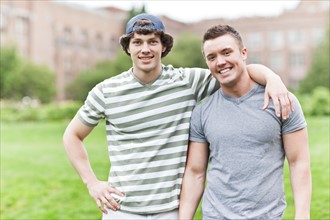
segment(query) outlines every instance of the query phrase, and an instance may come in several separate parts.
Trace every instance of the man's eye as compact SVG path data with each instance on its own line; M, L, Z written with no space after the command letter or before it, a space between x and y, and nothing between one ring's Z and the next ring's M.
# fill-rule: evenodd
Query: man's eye
M230 56L230 51L225 51L224 54L228 56L229 54Z

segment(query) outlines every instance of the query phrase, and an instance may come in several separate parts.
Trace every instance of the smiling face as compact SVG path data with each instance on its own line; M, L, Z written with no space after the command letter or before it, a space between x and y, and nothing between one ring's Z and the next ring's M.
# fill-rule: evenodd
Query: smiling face
M215 38L206 40L203 45L203 53L207 64L212 74L220 83L223 88L230 88L235 86L239 81L242 75L247 73L245 61L247 57L247 49L244 47L241 49L239 42L233 36L229 34L224 34L226 35L219 36Z
M159 36L153 33L144 35L145 34L140 34L134 33L129 43L128 50L130 54L133 64L133 71L135 75L143 81L144 76L145 74L158 76L161 70L161 59L162 53L166 48L162 44Z

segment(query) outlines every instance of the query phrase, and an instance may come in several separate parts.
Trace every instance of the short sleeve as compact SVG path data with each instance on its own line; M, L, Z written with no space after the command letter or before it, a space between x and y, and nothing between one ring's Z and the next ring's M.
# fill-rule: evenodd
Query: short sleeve
M103 91L102 87L102 83L101 83L97 85L89 92L89 93L85 101L83 106L79 109L77 114L80 120L85 124L92 127L97 125L98 124L100 120L105 118L105 113L104 115L105 109L105 105Z
M203 129L202 118L202 105L197 105L199 106L196 106L192 113L192 116L190 122L190 130L189 139L190 141L199 142L207 142Z
M306 127L307 125L302 109L300 104L298 100L294 95L293 97L293 102L295 111L290 114L288 119L287 119L283 122L282 129L282 135L292 133Z
M217 81L212 75L208 69L194 68L187 68L186 71L189 71L191 79L192 87L192 88L194 92L195 100L198 102L209 96L219 89L220 85Z

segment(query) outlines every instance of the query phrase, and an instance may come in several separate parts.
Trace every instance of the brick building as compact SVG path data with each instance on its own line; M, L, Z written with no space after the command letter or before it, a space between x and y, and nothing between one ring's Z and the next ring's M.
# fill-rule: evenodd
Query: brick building
M36 63L46 65L56 73L56 78L57 100L61 100L65 99L65 85L71 80L80 72L92 66L97 62L103 60L112 59L116 54L119 48L118 39L123 32L124 22L126 18L126 11L118 10L110 8L102 10L93 10L82 7L47 0L37 1L24 1L1 0L1 21L0 25L1 33L1 46L11 44L16 46L21 54Z
M239 31L248 50L248 63L261 63L269 67L281 76L286 85L292 88L297 88L300 82L306 75L311 65L312 60L313 50L324 37L327 29L329 29L329 1L319 0L304 0L299 3L295 9L284 11L280 16L264 17L253 17L241 18L233 20L218 19L206 20L196 23L190 28L191 31L201 36L207 28L217 24L228 24L234 27Z
M75 5L65 4L50 0L34 1L23 0L19 1L1 0L0 18L1 46L11 44L16 45L20 53L36 63L48 65L56 74L57 100L65 100L65 85L82 71L94 65L97 61L112 59L116 54L119 48L118 39L123 33L127 12L113 7L98 9L89 9ZM295 9L284 11L280 16L264 17L249 17L229 20L225 19L210 19L188 24L176 21L167 17L162 17L168 32L175 37L186 31L201 37L207 28L217 24L229 24L239 30L248 49L249 62L265 64L279 74L287 86L297 87L300 80L305 77L311 64L312 52L329 27L329 1L319 0L307 1L303 0Z

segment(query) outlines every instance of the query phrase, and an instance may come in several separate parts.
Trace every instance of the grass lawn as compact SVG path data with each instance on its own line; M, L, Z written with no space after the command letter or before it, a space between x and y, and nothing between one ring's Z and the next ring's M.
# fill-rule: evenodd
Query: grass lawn
M17 124L11 123L1 123L1 214L0 219L22 219L26 220L49 219L101 219L101 214L93 200L88 194L87 190L66 158L62 143L62 135L67 123L54 122L36 123L30 122ZM311 215L312 219L330 219L329 184L329 117L320 118L308 118L309 134L312 163L313 191ZM108 159L105 136L102 126L98 126L95 131L87 138L86 143L92 165L99 178L106 180L110 165ZM289 179L288 169L286 164L285 173L285 179L286 195L288 204L284 218L292 220L294 215L293 200ZM201 219L201 209L196 214L195 219Z

